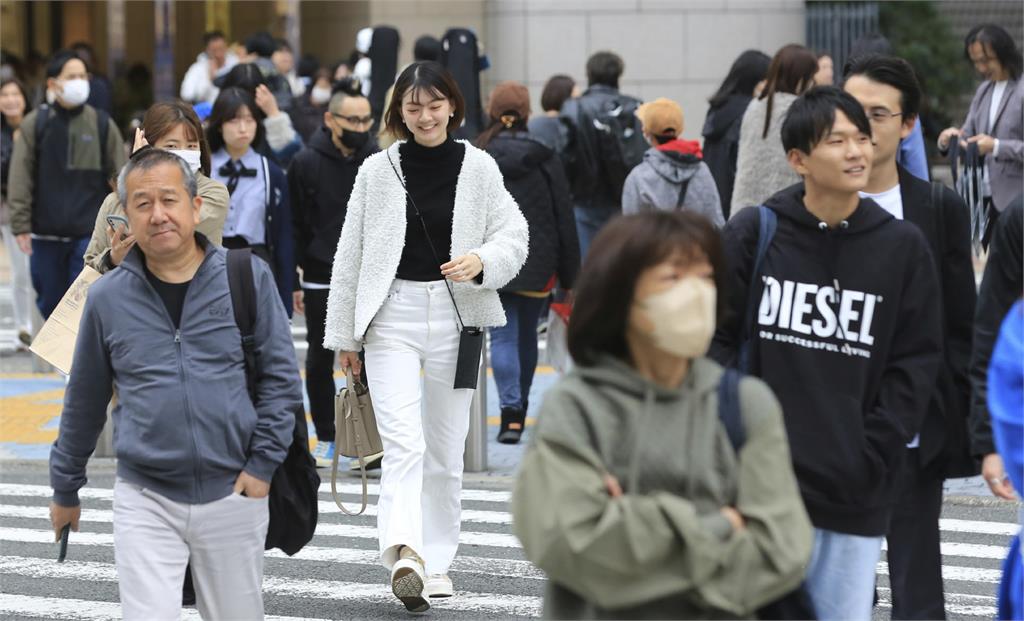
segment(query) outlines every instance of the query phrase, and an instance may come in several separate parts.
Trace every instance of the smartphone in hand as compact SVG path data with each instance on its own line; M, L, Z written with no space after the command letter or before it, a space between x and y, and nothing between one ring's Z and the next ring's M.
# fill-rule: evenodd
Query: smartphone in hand
M62 528L61 533L59 552L57 563L63 563L66 558L69 535L71 526L69 522Z
M107 215L105 218L109 227L115 231L117 231L119 225L123 227L126 235L128 234L129 226L128 220L124 216L116 215Z

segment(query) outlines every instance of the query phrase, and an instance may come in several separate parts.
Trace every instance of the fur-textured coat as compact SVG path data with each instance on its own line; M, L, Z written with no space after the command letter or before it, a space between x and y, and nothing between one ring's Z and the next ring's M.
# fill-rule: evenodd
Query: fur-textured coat
M369 156L358 171L333 264L323 347L338 351L358 351L369 324L383 304L400 262L406 234L406 194L388 159L389 154L404 183L399 152L399 142L386 150ZM502 326L507 322L496 290L513 280L524 264L528 250L529 235L526 221L512 196L505 188L502 176L494 160L481 150L466 142L466 153L457 182L453 217L451 256L456 257L472 252L479 256L483 264L483 282L453 283L456 300L466 325L478 327Z

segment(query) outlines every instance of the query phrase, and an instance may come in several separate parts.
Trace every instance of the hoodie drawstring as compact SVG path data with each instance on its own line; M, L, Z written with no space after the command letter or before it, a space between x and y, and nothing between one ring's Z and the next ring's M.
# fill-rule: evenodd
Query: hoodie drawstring
M818 227L826 236L826 253L828 273L832 281L834 289L834 311L839 317L840 297L842 289L838 277L838 271L837 266L840 249L841 238L849 228L848 220L842 220L834 231L824 222L819 222ZM845 340L846 336L837 320L837 332L841 338Z

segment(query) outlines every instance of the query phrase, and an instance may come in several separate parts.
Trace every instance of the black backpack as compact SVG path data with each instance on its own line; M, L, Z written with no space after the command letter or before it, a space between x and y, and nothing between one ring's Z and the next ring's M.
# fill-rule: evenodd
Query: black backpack
M595 105L587 98L580 98L578 126L594 136L598 170L594 170L607 181L614 195L621 197L625 179L635 166L642 162L644 154L650 146L644 138L641 123L636 114L641 102L631 97L621 95L609 100L602 100Z
M447 68L457 83L465 101L464 125L454 132L455 137L474 140L485 127L486 122L484 118L480 84L480 74L482 67L477 38L473 31L465 28L451 28L445 32L441 40L442 46L441 64Z
M308 448L308 434L303 405L299 405L294 411L295 421L292 442L284 460L273 475L269 493L269 525L264 549L279 548L288 555L294 555L313 538L318 520L318 494L320 479L316 469L316 463ZM227 274L235 320L241 333L248 391L251 399L256 403L256 380L258 367L253 334L257 309L250 248L227 250Z

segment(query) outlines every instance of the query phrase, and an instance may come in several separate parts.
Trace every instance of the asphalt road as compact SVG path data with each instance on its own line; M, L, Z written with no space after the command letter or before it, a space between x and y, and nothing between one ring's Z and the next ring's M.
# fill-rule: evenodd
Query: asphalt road
M46 515L49 491L44 461L5 462L0 473L0 619L68 619L95 620L119 618L118 594L113 555L110 516L113 479L111 462L102 460L90 465L90 480L83 498L82 532L71 534L67 563L58 566ZM271 553L266 560L264 593L268 618L339 619L408 619L405 609L389 593L386 571L376 564L375 518L371 515L350 518L339 513L330 500L329 487L321 492L321 520L315 540L294 558ZM526 561L511 531L507 502L511 481L510 477L468 477L464 499L463 542L451 574L458 594L450 600L435 605L427 616L436 619L514 619L539 616L544 581L541 573ZM948 496L944 509L942 526L947 615L952 619L993 618L995 603L994 595L1007 542L1017 527L1018 505L982 497ZM880 603L875 619L888 619L888 586L884 561L879 566ZM350 503L358 499L354 494L344 496ZM193 608L185 618L198 618ZM345 489L355 491L354 479Z

